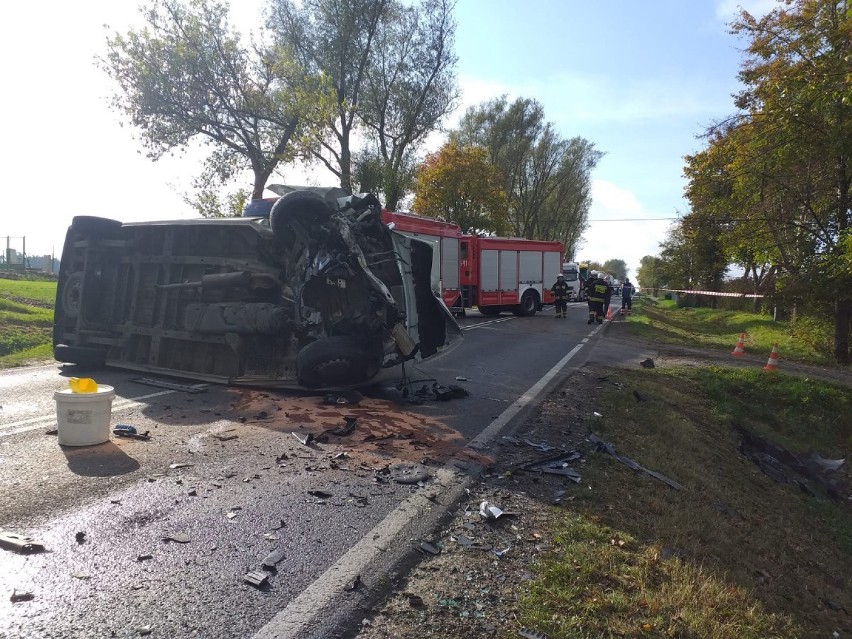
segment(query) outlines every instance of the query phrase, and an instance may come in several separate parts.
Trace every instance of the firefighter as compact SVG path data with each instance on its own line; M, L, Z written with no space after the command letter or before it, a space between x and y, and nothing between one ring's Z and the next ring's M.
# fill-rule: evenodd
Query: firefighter
M603 282L606 286L606 290L604 294L604 307L603 309L604 317L607 317L608 314L612 296L614 291L614 287L613 287L610 279L604 279Z
M622 312L630 312L632 309L632 301L633 287L631 283L626 277L622 286Z
M570 295L570 290L568 284L565 282L563 273L559 273L557 276L557 280L551 289L555 299L556 318L562 318L567 317L567 302Z
M588 290L588 295L589 317L588 324L593 324L596 320L598 324L603 324L605 297L609 287L605 281L594 271L590 276L587 286Z

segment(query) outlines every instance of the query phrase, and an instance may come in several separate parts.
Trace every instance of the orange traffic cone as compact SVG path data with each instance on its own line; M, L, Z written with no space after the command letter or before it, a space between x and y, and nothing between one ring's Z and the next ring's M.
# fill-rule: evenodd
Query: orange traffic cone
M770 354L767 364L763 368L764 371L773 372L777 371L778 367L778 347L777 343L775 343Z
M741 357L745 354L744 347L744 340L745 334L741 333L738 339L734 351L730 354L735 357Z
M612 307L608 307L605 319L608 320L612 320L613 317L612 312Z

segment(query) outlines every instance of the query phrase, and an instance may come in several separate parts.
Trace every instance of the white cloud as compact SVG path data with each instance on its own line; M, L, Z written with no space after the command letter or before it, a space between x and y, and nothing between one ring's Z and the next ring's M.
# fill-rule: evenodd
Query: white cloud
M634 279L642 257L659 254L659 245L672 221L652 218L674 217L672 213L647 211L634 193L611 182L595 179L592 183L592 204L589 215L590 224L576 256L580 261L594 261L602 263L610 259L622 259L627 263L629 275Z
M753 16L761 17L780 5L778 0L720 0L716 6L716 14L717 18L725 22L729 22L739 14L740 9L744 9Z

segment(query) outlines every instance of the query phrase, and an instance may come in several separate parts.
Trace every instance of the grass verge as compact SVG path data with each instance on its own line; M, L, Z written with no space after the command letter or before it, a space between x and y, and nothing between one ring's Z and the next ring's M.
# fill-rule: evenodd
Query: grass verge
M774 321L770 316L736 311L717 310L706 308L678 308L673 302L666 300L655 301L646 297L635 300L634 313L628 316L628 325L635 336L651 341L667 344L675 344L699 348L708 348L732 351L740 334L746 333L745 345L746 350L768 355L776 342L784 358L829 366L834 363L830 353L826 352L830 341L797 337L788 322Z
M622 454L683 484L685 491L677 491L602 454L594 453L583 471L583 490L577 491L559 525L553 551L537 568L538 577L522 596L522 621L555 639L588 637L783 638L849 636L852 626L852 572L852 505L818 494L812 497L793 485L776 483L738 452L737 423L796 451L815 450L828 457L848 457L852 450L852 390L825 383L747 370L711 367L624 371L609 376L621 386L608 385L599 402L601 417L592 426ZM634 389L647 401L634 400Z
M26 280L14 280L0 279L0 367L18 366L37 360L51 358L51 348L53 316L53 301L56 289L56 282Z

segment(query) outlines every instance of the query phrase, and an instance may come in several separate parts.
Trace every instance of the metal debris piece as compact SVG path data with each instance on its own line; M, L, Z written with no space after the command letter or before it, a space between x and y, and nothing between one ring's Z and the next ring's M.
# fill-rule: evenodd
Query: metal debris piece
M423 554L440 555L441 549L432 544L427 542L421 542L418 548Z
M616 453L614 445L601 439L596 434L592 433L589 437L589 441L595 444L598 451L607 453L618 461L634 470L645 473L665 483L676 490L684 490L684 487L675 481L655 471L649 470L637 462L624 456L621 456Z
M314 441L314 437L312 433L303 433L294 431L291 433L302 445L309 446Z
M549 639L549 636L543 633L538 631L525 628L521 628L518 632L519 632L520 636L526 639Z
M8 532L0 532L0 547L17 552L21 554L30 554L44 552L45 548L43 542L37 540L31 537Z
M646 369L651 369L655 368L655 364L653 359L649 358L648 358L639 363L641 366Z
M285 558L285 551L281 549L276 549L268 554L261 563L261 566L264 570L271 571L275 570L276 565Z
M460 386L454 385L445 386L434 383L432 389L436 399L440 401L449 401L453 399L459 399L469 397L469 392Z
M544 442L534 442L528 439L523 439L524 443L533 448L542 452L547 453L556 450L556 448Z
M479 512L482 517L488 520L494 520L498 519L506 513L501 509L495 505L490 504L488 501L481 502Z
M553 498L553 503L557 504L561 503L562 499L565 495L567 491L563 489L559 489L554 491Z
M129 438L148 441L150 438L149 430L143 433L139 433L135 426L123 424L118 424L112 429L112 433L118 437Z
M136 560L138 561L136 562L141 562L153 559L153 555L149 554L142 554L137 556Z
M145 626L139 627L136 629L139 635L142 636L146 636L150 635L153 631L152 627L151 625L147 625Z
M345 452L339 452L332 457L333 460L337 460L346 459L348 458L348 454Z
M469 381L468 378L467 378L463 376L456 376L455 379L457 381L465 381L463 382Z
M404 595L408 600L409 605L416 608L421 608L425 606L425 603L421 597L412 593L404 593Z
M510 550L511 546L507 546L505 549L501 550L493 550L494 554L499 558L501 558Z
M269 576L269 572L259 571L252 571L244 575L243 580L246 583L258 588L260 588L268 584Z
M357 391L353 390L344 390L326 394L322 401L322 404L327 405L358 405L363 398L363 395Z
M594 411L593 414L593 416L600 418L604 416L600 413L596 411Z
M456 542L460 545L464 547L470 547L475 545L475 541L463 535L456 535L454 538Z
M189 543L191 539L187 534L181 533L175 533L169 535L162 538L167 543L171 541L182 544Z
M91 578L91 575L86 574L84 573L76 572L72 574L72 577L78 579L83 580L87 580Z
M424 465L415 463L398 463L390 466L388 470L392 479L398 483L403 484L416 484L422 481L428 480L431 476L428 469Z
M36 596L31 592L25 592L19 593L14 590L9 600L13 603L15 603L33 600Z
M230 441L238 438L239 436L235 434L233 435L228 435L214 434L213 437L221 442Z
M226 517L230 520L232 520L237 517L237 513L232 511L226 514Z
M517 446L521 446L521 442L518 438L510 436L503 436L502 439L507 441Z
M78 544L82 544L85 543L86 537L86 533L82 531L80 531L75 534L75 539Z
M322 490L308 490L307 492L308 494L321 499L327 499L332 497L333 495L332 493Z
M194 466L194 464L190 463L186 463L180 462L182 463L174 463L170 464L169 468L174 470L175 469L190 467Z
M52 428L54 429L48 429L46 432L45 430L45 435L58 435L58 429L56 428Z
M278 525L271 528L273 530L279 530L285 527L286 523L284 519L281 519Z
M348 582L344 587L344 591L353 591L357 589L362 583L360 575L356 575L353 579Z

